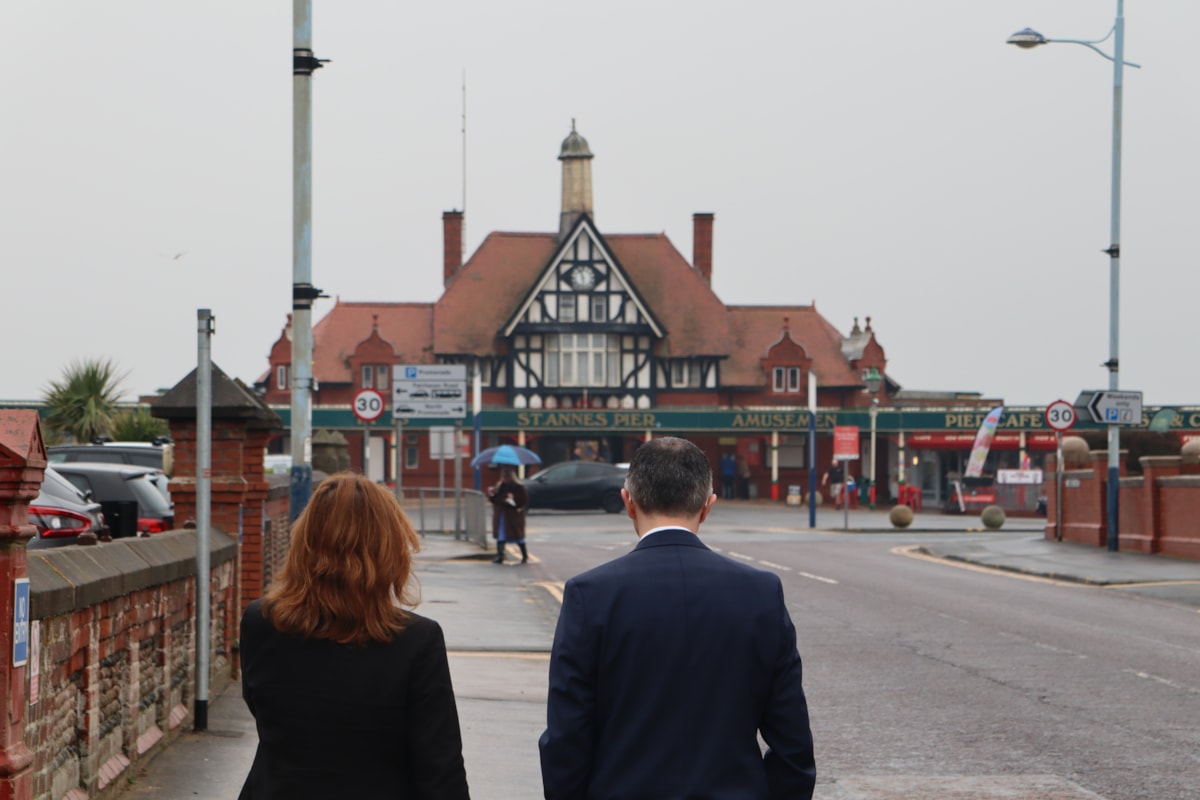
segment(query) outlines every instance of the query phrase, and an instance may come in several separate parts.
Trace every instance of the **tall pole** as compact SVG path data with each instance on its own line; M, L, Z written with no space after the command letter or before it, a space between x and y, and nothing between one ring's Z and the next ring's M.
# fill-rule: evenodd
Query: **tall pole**
M810 371L808 377L808 403L809 409L808 432L809 494L809 528L816 528L816 502L817 480L816 437L817 389L817 374Z
M878 398L873 396L870 411L870 458L868 488L869 506L874 511L876 504L875 500L876 492L876 445L877 441L876 434L876 424L878 408Z
M481 416L482 404L481 367L478 360L476 360L473 373L472 398L473 432L474 437L473 446L473 455L477 457L481 450ZM474 481L473 486L475 491L480 491L482 487L481 476L481 467L474 467Z
M198 341L196 441L196 620L195 642L196 656L194 715L194 730L206 731L209 682L210 597L210 561L209 534L211 519L212 380L211 341L215 322L210 309L197 309Z
M321 292L312 285L311 192L312 152L311 76L323 64L312 55L311 0L293 0L293 289L291 413L290 419L292 464L290 476L290 519L294 521L305 507L311 495L312 472L311 461L313 375L312 302Z
M1119 387L1119 298L1120 276L1120 212L1122 105L1124 53L1124 31L1123 0L1118 0L1114 31L1112 156L1111 185L1110 248L1106 251L1110 257L1110 308L1109 359L1106 365L1109 371L1109 389L1116 391ZM1115 552L1119 547L1119 483L1120 429L1118 424L1112 423L1108 426L1107 531L1107 550Z

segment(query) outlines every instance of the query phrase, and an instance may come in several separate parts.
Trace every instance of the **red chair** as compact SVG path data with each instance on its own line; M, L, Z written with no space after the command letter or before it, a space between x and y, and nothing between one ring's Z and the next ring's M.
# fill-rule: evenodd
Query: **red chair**
M919 487L906 485L899 487L898 494L898 500L901 505L906 505L914 511L921 511L922 499L922 493Z

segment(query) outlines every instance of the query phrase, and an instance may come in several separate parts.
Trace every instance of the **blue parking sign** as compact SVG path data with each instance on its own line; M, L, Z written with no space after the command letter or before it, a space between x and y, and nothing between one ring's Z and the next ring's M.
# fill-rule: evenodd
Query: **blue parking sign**
M15 581L14 611L13 626L13 667L24 666L28 662L29 648L29 611L30 587L28 578L20 578Z

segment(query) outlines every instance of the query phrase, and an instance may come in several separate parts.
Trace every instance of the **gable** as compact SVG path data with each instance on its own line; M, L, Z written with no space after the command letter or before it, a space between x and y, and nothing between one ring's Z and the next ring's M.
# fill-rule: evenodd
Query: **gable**
M657 338L662 338L666 332L587 215L581 215L571 232L552 256L501 330L503 337L511 336L518 325L563 322L589 321L648 326Z

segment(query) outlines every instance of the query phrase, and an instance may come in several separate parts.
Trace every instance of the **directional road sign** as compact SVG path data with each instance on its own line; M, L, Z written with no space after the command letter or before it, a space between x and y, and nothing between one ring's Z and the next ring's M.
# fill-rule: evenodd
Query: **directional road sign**
M1142 422L1142 393L1138 391L1097 391L1087 403L1088 410L1094 422L1108 424L1136 425Z
M467 414L466 365L398 365L393 367L393 417L397 419L426 418L463 418Z

